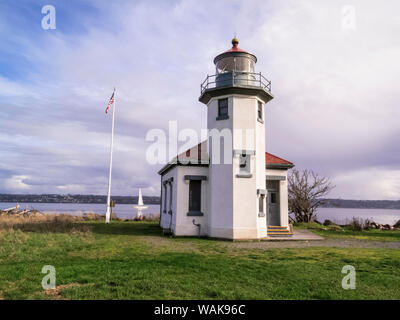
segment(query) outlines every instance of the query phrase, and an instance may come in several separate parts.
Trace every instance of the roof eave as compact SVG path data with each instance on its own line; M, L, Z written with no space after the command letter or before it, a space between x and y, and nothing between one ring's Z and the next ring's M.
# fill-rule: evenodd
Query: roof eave
M275 163L273 164L266 164L266 169L282 169L287 170L292 168L296 165L292 164L281 164Z
M207 166L209 165L209 161L201 160L196 160L193 164L190 160L188 163L176 162L171 162L167 164L158 171L158 174L162 176L163 175L176 166Z

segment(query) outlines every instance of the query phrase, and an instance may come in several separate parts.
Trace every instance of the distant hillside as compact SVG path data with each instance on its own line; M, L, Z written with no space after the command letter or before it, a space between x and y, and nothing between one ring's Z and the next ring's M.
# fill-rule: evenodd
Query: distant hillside
M0 202L10 202L14 203L18 202L23 203L27 202L36 203L98 203L105 204L107 200L107 196L103 195L70 195L48 194L35 195L13 194L0 194ZM325 204L321 207L334 208L363 208L374 209L372 208L381 209L400 209L400 200L396 201L382 200L355 200L333 199L325 199ZM112 200L115 200L117 204L136 204L138 200L136 196L111 196ZM160 204L160 198L156 196L143 196L144 204Z
M321 207L334 208L354 208L377 209L400 209L400 200L395 201L385 200L355 200L333 199L325 199L325 204Z
M17 202L24 203L28 202L35 203L98 203L105 204L107 201L107 196L103 195L68 195L50 194L34 195L12 194L0 194L0 202ZM135 204L139 201L137 196L112 196L111 198L118 204ZM143 196L143 200L145 204L160 204L160 198L155 196Z

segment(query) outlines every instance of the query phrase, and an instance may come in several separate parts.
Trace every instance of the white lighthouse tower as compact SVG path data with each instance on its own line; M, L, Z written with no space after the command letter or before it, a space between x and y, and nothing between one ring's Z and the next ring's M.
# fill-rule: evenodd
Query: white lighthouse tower
M288 196L287 171L295 165L291 162L265 151L265 106L273 97L271 93L271 83L261 73L255 71L256 56L238 48L239 39L233 38L231 49L216 56L214 60L216 71L215 75L208 76L202 84L199 100L207 106L207 126L209 134L206 140L174 157L158 171L161 177L161 186L160 225L166 233L178 236L205 236L228 239L268 239L272 237L287 237L292 235L292 230L288 222Z
M238 48L239 39L233 38L231 49L215 57L216 74L208 77L201 86L201 95L199 100L207 106L207 125L210 133L208 141L209 163L209 180L208 197L209 201L208 232L211 237L235 239L251 239L267 237L266 208L267 191L266 186L265 124L264 113L264 105L273 98L270 89L271 83L259 73L255 73L256 56Z

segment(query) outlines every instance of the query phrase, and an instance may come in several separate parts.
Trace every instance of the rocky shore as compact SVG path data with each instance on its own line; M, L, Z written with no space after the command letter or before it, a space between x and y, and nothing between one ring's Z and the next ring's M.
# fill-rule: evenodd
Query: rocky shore
M384 224L380 224L373 221L369 219L364 220L359 218L353 218L347 226L349 226L353 228L355 230L361 231L362 230L377 229L382 230L400 230L400 220L395 223L394 225ZM316 222L322 225L327 226L331 226L338 225L336 224L330 220L325 220L323 224L317 221ZM347 225L340 225L341 228Z

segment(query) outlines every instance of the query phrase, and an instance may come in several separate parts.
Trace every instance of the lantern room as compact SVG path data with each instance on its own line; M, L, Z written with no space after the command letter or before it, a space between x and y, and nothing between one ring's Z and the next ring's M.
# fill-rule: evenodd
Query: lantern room
M255 64L257 60L256 56L247 52L243 50L238 47L239 42L237 38L232 39L232 48L229 50L219 55L214 59L214 63L216 67L216 74L218 74L236 71L238 72L255 73Z
M232 48L216 56L214 60L216 71L214 75L207 75L207 77L200 86L201 95L199 100L206 104L214 97L226 94L233 94L256 95L266 103L273 98L271 91L271 81L267 80L260 72L255 72L255 66L257 59L255 55L243 50L238 47L239 42L236 36L232 41Z

